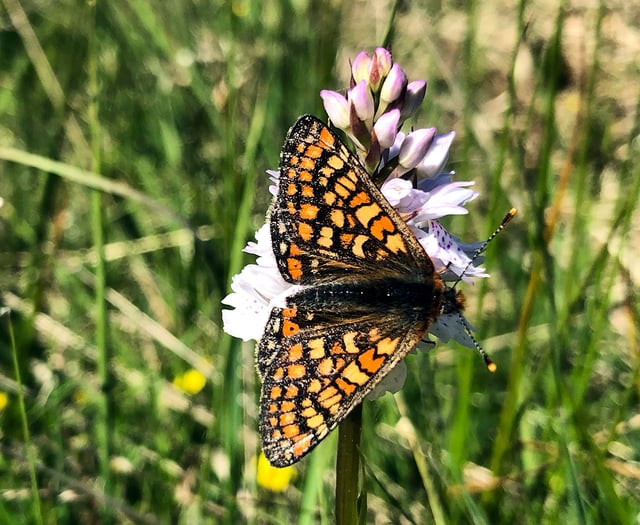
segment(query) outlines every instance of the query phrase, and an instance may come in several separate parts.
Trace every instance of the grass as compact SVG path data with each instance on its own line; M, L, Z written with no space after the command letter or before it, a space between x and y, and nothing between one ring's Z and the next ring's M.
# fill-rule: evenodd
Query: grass
M276 166L285 131L302 112L323 116L318 90L346 88L349 57L390 37L394 56L412 79L428 79L427 98L414 124L458 133L449 162L460 180L475 180L482 197L471 204L472 215L450 223L466 240L486 237L512 205L520 213L486 253L492 278L467 292L469 319L480 328L478 337L499 366L489 375L475 353L448 344L408 358L409 377L401 393L364 404L362 447L369 523L635 523L640 505L640 370L637 250L638 238L640 96L637 84L638 14L630 7L483 3L463 9L455 2L377 3L145 2L50 3L3 0L0 9L0 213L1 250L0 387L8 402L0 414L0 523L333 523L336 439L333 435L297 467L298 473L284 492L272 492L256 484L258 384L253 363L253 347L222 334L219 308L232 276L251 260L240 251L263 221L270 198L265 170ZM171 383L193 368L207 377L205 388L189 395Z

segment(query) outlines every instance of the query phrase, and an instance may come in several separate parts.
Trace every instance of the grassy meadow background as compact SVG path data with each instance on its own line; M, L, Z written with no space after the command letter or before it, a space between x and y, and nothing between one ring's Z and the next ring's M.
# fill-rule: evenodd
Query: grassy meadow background
M485 265L493 276L475 287L465 286L469 320L479 328L478 338L499 366L495 374L488 373L476 352L451 344L408 357L409 377L401 393L364 404L363 451L369 523L443 524L640 523L640 264L640 11L630 2L404 2L147 1L0 0L0 248L0 524L181 523L333 523L335 440L333 435L295 469L296 475L275 492L256 478L258 385L253 360L254 348L222 333L220 300L228 293L230 278L253 259L240 251L263 221L270 199L266 169L276 168L283 137L298 115L309 112L325 118L318 91L348 87L349 59L389 39L394 57L412 79L427 79L427 96L412 125L457 132L449 160L458 180L474 180L481 197L469 205L470 214L446 222L467 241L487 237L510 207L518 207L518 216L489 248Z

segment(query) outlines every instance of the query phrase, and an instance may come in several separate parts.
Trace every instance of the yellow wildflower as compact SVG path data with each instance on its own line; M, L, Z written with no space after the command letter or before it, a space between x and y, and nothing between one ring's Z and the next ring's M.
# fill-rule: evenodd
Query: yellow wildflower
M186 393L190 395L196 394L202 390L206 383L206 377L200 372L194 369L190 369L183 374L174 378L173 385Z
M272 467L262 452L258 458L257 467L256 480L259 486L275 492L284 492L296 474L295 467L291 466L280 468Z
M9 400L9 395L5 392L0 391L0 412L4 410L8 404Z

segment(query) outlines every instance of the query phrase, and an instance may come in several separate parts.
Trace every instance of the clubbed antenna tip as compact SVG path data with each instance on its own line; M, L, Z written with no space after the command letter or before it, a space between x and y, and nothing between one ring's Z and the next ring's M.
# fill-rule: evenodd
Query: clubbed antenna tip
M489 372L493 373L497 370L497 366L495 362L483 351L483 353L482 351L483 357L486 367Z

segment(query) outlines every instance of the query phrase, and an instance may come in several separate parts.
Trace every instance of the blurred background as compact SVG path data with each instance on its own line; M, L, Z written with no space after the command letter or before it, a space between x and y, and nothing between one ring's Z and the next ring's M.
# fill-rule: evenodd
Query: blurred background
M349 60L388 41L394 57L412 80L427 79L427 96L412 125L457 132L448 164L459 180L474 180L481 197L469 205L471 213L446 222L467 241L486 238L511 206L519 208L517 217L489 248L485 264L492 278L463 289L468 299L467 317L478 328L477 337L499 366L489 375L477 353L453 343L407 357L409 376L402 392L364 403L363 451L369 523L640 523L640 310L639 306L640 186L640 11L630 2L567 2L305 1L80 2L69 0L0 0L0 22L0 350L0 523L332 523L336 436L292 469L272 473L258 459L257 415L259 386L254 367L254 347L222 333L220 300L229 292L230 277L254 259L240 251L263 222L270 199L266 170L276 168L285 132L301 113L325 117L318 90L348 88Z

